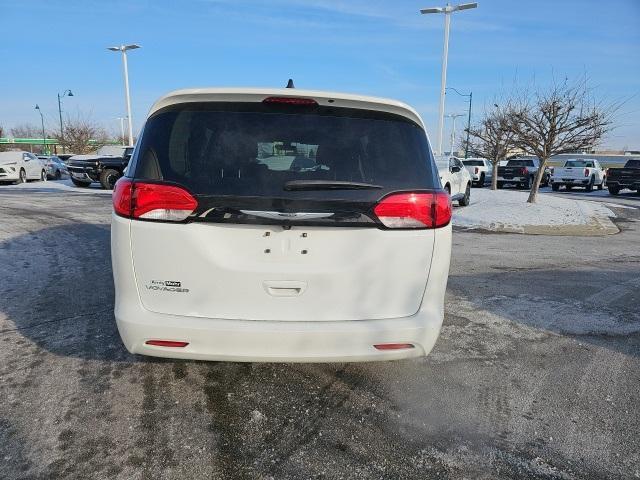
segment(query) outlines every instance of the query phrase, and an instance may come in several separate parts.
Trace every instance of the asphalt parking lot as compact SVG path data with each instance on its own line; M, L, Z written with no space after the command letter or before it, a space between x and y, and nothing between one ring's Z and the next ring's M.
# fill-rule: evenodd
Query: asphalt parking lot
M593 194L588 198L626 206L615 209L621 233L605 237L554 237L455 231L444 330L432 354L424 359L384 363L314 365L215 363L164 360L130 355L121 344L112 318L113 292L109 248L110 196L97 191L57 191L46 184L27 189L0 185L0 478L47 479L51 478L192 479L402 478L485 479L520 478L561 479L640 479L640 196Z

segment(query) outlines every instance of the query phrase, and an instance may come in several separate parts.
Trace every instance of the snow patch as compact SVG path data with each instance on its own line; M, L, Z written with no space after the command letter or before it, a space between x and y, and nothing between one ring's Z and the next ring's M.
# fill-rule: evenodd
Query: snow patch
M582 234L576 232L591 230L597 233L617 233L617 229L609 219L616 216L608 207L599 202L561 198L555 196L539 194L536 204L527 204L528 192L481 189L473 189L471 197L471 204L466 207L454 208L453 225L462 227L521 233ZM570 227L583 227L578 229Z

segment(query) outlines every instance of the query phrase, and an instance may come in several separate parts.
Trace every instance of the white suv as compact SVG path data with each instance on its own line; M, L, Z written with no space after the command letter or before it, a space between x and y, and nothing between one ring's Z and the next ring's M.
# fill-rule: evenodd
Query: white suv
M113 195L114 209L111 246L116 295L115 315L122 340L130 352L155 356L210 360L311 362L387 360L428 355L441 329L451 249L451 202L440 184L423 124L416 111L401 102L353 95L290 89L197 89L176 91L160 99L152 108L125 177L117 182Z

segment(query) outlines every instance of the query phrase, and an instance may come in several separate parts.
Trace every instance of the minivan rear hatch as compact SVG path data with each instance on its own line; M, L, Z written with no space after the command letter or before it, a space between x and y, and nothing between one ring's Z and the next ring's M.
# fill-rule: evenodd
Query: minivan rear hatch
M199 205L186 221L178 223L137 220L131 221L131 246L138 289L143 306L153 312L211 318L262 320L351 320L405 317L416 313L421 303L432 258L434 235L433 229L387 229L381 224L372 211L381 199L394 192L428 192L439 188L424 128L405 117L372 109L320 106L313 102L293 104L274 102L190 102L169 106L153 114L147 121L130 170L135 181L177 185L189 190Z

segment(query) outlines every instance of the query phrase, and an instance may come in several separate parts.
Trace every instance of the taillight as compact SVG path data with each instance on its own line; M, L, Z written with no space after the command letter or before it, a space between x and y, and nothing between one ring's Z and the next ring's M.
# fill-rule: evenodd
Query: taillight
M527 175L528 173L528 169L525 167L524 166L521 170L520 174L523 175Z
M268 97L263 100L263 103L279 104L298 105L318 105L316 100L311 98L295 97Z
M113 203L116 214L129 218L168 221L183 221L197 208L197 201L190 193L181 187L170 185L139 182L135 182L129 179L122 178L116 183L113 194Z
M121 177L115 184L112 194L112 199L115 213L124 217L131 217L132 211L131 213L132 207L131 203L132 195L132 189L133 183L129 178Z
M435 192L431 193L405 193L393 194L381 200L374 209L375 214L385 227L392 228L438 228L448 225L451 219L452 213L451 199L447 192Z
M584 176L587 177L589 177L590 173L588 169L589 168L585 168L584 172Z
M475 174L478 174L479 172L479 167L475 167Z

